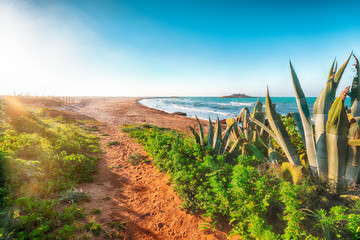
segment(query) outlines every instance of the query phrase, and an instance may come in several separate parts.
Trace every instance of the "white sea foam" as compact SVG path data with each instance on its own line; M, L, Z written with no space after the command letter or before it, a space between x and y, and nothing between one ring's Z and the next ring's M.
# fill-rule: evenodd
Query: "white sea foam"
M216 103L217 105L226 106L254 106L255 104L256 103L242 102L231 102L227 103Z
M195 117L195 115L202 119L208 119L209 117L214 121L218 116L220 119L227 118L232 118L238 115L240 110L244 107L248 107L250 108L255 105L257 98L252 103L252 99L240 99L237 101L220 98L194 97L180 97L178 98L160 98L144 99L138 102L148 107L158 109L169 113L178 112L184 112L190 117ZM289 112L297 111L297 106L294 98L278 98L274 97L272 102L276 103L276 109L278 113L285 115ZM316 98L309 98L307 102L310 102L309 107L310 112L312 112L312 106Z
M206 106L205 102L203 105L205 106L195 107L195 101L191 101L191 99L182 99L179 102L179 99L163 98L156 98L152 99L143 99L138 102L148 107L153 108L164 111L170 113L178 112L182 112L186 113L189 117L193 117L197 116L202 119L208 119L209 117L214 120L218 116L225 118L234 117L235 115L225 111L221 111L221 109L212 109L208 107L204 107ZM187 100L183 102L182 100ZM211 105L211 103L208 104Z

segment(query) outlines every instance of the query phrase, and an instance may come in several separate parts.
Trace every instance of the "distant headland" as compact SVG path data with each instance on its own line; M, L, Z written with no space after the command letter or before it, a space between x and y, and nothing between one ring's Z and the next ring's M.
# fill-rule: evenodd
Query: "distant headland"
M239 94L234 94L227 96L222 96L222 98L252 98L252 96L249 96L245 94L237 93Z

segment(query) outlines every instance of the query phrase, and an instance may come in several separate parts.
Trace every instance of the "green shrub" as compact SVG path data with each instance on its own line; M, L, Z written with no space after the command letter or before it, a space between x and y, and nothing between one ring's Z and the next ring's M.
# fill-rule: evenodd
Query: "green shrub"
M128 157L128 162L129 162L133 165L135 166L139 164L141 162L145 160L143 159L147 158L138 153L134 153L136 154L133 154L129 156Z
M84 199L89 199L88 195L79 191L68 190L76 186L80 181L92 181L92 174L96 171L98 158L92 154L100 152L99 138L93 135L87 129L83 128L84 124L68 117L65 122L62 117L50 118L38 113L28 111L15 98L5 106L5 112L1 111L2 107L0 102L0 113L2 117L0 124L0 238L33 239L57 239L73 238L83 227L78 224L76 220L85 218L85 209L79 208L75 204L67 208L57 202L68 201L73 203ZM62 198L56 199L62 191Z
M116 140L112 141L110 141L106 144L109 146L115 146L120 144L120 142Z
M91 221L87 223L84 226L85 230L90 231L96 236L99 236L101 233L102 226L99 223L98 225L95 221Z
M83 201L90 201L90 197L87 193L82 191L82 189L78 190L74 188L75 189L70 189L63 194L62 195L59 200L59 201L63 201L68 202L72 204L77 203Z
M89 213L94 214L100 214L101 213L101 209L94 209Z
M296 185L283 179L280 165L265 163L255 156L246 153L235 158L231 156L214 154L211 148L201 149L194 139L186 135L167 129L151 126L132 125L124 127L123 131L144 145L144 149L149 153L154 160L153 163L162 171L166 172L170 175L174 188L182 200L182 207L195 212L198 211L205 212L204 216L208 222L200 227L213 228L219 220L227 219L233 228L229 235L237 234L246 239L318 239L323 235L322 220L308 213L313 211L319 213L329 207L329 199L337 197L330 194L328 190L328 182L318 177L312 176L310 172L305 171L301 178ZM346 238L351 236L355 239L360 230L358 226L360 207L360 201L351 208L351 215L346 212L337 213L346 217L341 220L335 220L336 224L329 225L332 233ZM293 119L287 119L286 125L290 126L293 132L292 137L299 147L298 151L303 151L302 143L294 124ZM325 214L322 219L329 218L334 215L336 208L331 208L329 215ZM337 204L344 204L344 201Z
M346 228L347 230L350 234L353 239L360 239L360 214L349 214L347 217L347 223Z

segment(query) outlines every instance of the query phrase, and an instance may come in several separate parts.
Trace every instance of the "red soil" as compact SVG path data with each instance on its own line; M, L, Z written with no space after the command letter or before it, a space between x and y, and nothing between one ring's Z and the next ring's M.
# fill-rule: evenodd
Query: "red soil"
M179 209L181 201L173 190L169 179L167 175L158 171L152 164L141 162L137 167L128 161L129 156L139 153L143 156L148 156L140 144L129 138L128 134L120 131L120 124L145 123L154 124L160 127L165 127L188 132L188 126L197 127L195 119L180 116L176 116L142 106L135 101L139 99L131 98L93 99L85 99L81 104L73 105L66 109L87 115L105 124L101 128L101 141L105 152L101 157L98 170L93 183L81 184L80 188L89 193L91 202L83 204L88 210L101 209L101 214L94 215L95 221L105 226L107 222L118 221L126 221L125 239L225 239L228 232L228 226L214 232L207 230L199 230L200 224L204 222L200 216L188 213L184 210ZM107 142L116 140L121 144L107 147Z

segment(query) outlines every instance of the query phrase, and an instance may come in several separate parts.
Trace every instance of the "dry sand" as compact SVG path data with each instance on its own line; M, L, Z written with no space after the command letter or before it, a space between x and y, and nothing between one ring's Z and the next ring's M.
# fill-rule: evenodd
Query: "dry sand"
M99 121L112 126L119 126L123 124L143 123L156 125L159 127L164 127L189 132L189 126L197 127L197 123L195 119L171 114L158 110L149 108L137 102L142 98L92 98L82 100L80 104L76 105L75 111L91 117ZM202 121L205 126L208 125L206 121Z
M98 172L93 183L81 184L81 188L90 194L92 200L88 203L82 204L89 210L96 208L102 210L99 215L94 215L96 221L104 225L109 222L116 221L126 221L126 239L226 239L229 227L222 227L214 232L207 230L199 230L199 225L204 222L199 215L193 215L180 209L181 201L173 190L168 176L164 173L160 173L152 164L142 163L136 166L128 162L128 156L138 153L147 156L140 144L129 138L128 134L119 130L122 124L145 123L184 131L188 131L188 126L197 127L196 120L188 117L176 116L160 111L148 108L138 103L136 98L95 98L83 100L80 104L71 105L68 109L86 115L103 123L100 131L107 136L101 136L101 140L105 153L101 156ZM119 141L119 145L107 147L107 142L115 140Z

